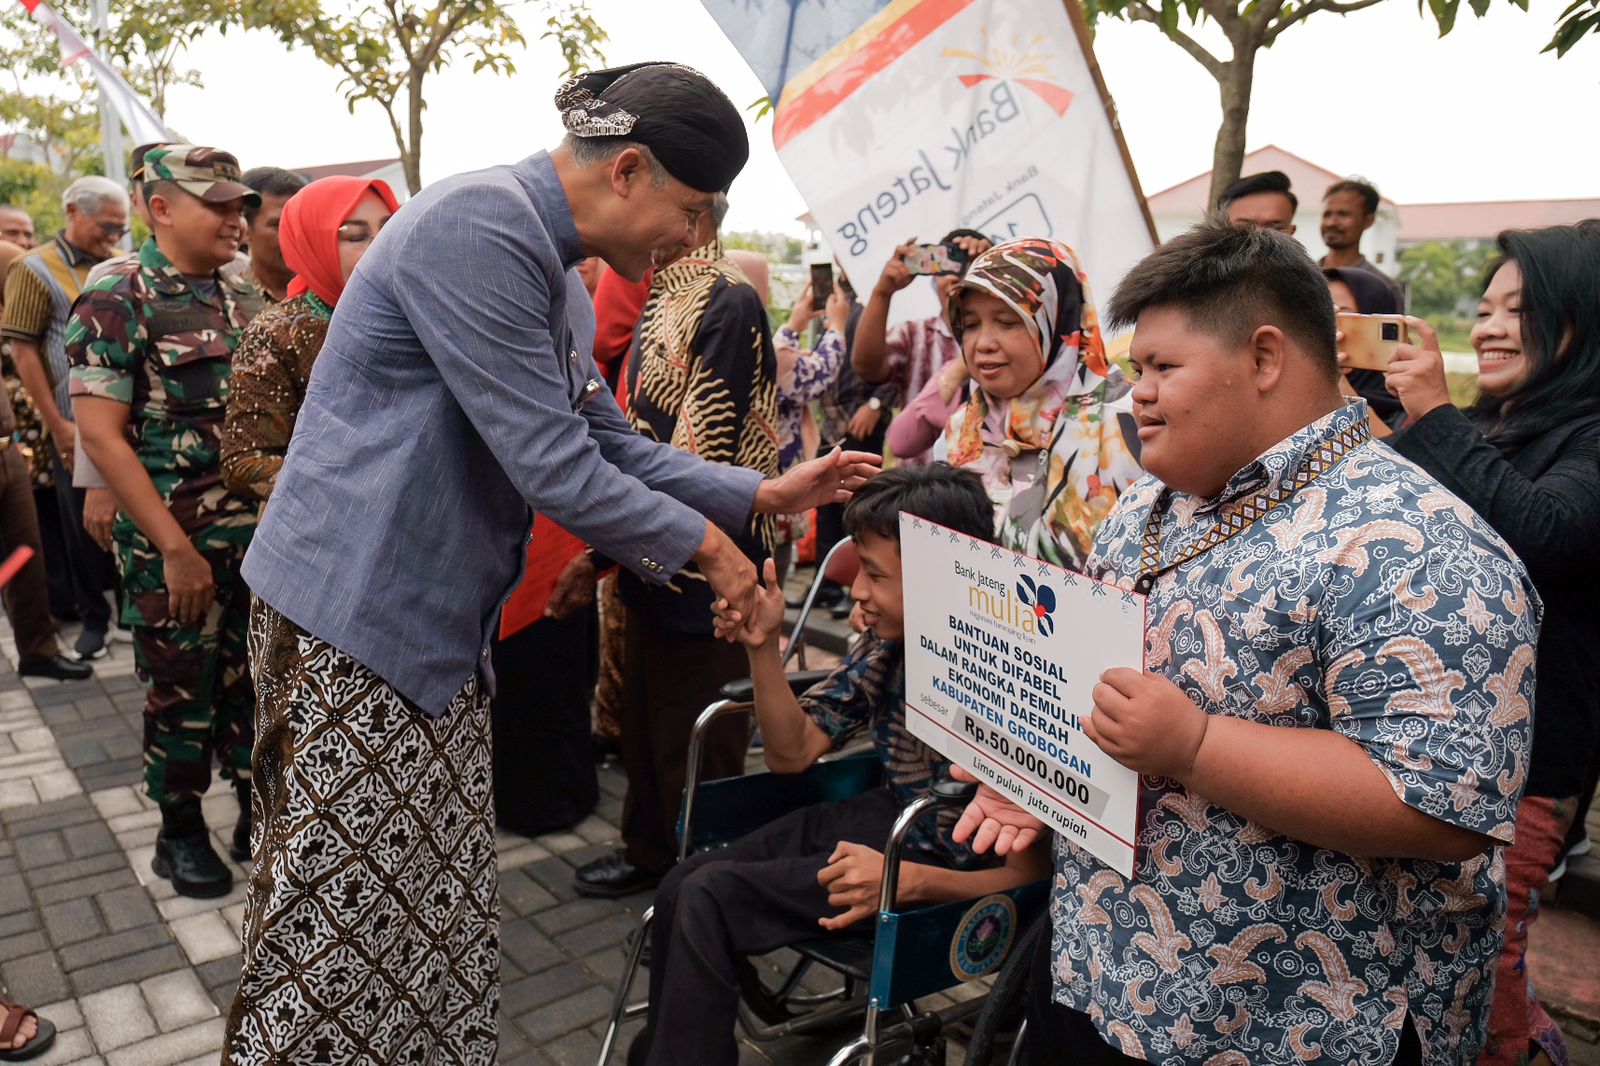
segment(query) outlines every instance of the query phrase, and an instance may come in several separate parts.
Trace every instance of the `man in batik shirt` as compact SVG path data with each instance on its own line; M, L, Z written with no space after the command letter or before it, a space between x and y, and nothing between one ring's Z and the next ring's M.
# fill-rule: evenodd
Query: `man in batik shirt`
M1053 937L1038 961L1028 1035L1030 1061L1107 1062L1258 1064L1321 1061L1364 1064L1472 1062L1481 1046L1505 900L1502 862L1527 768L1540 605L1523 565L1480 518L1417 467L1369 439L1364 402L1337 396L1333 315L1314 265L1294 241L1274 231L1217 222L1172 240L1130 272L1108 310L1113 325L1134 325L1135 402L1148 477L1126 492L1102 529L1087 572L1149 595L1144 672L1117 668L1103 674L1084 733L1111 756L1144 775L1133 881L1057 838ZM985 790L958 830L1014 846L1042 827Z
M775 356L765 304L743 272L727 258L715 231L727 209L727 197L718 195L697 236L705 242L687 254L657 264L627 366L627 416L639 434L711 462L754 470L770 478L779 474ZM677 812L684 785L690 729L699 713L716 698L722 685L745 675L745 657L736 646L718 639L713 629L712 590L704 575L691 563L659 587L628 573L618 574L619 598L625 607L620 714L622 759L628 780L621 821L622 848L577 869L574 886L579 895L614 898L653 887L675 861ZM746 722L729 718L709 730L703 764L708 779L741 773L749 731ZM733 538L746 556L759 562L772 553L773 521L755 514Z

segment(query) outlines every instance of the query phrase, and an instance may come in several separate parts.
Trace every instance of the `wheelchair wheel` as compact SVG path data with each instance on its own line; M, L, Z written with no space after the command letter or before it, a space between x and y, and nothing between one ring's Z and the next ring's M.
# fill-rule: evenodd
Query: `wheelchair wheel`
M1023 1022L1029 974L1040 939L1049 935L1050 922L1047 910L1037 916L1019 937L1012 950L998 971L990 992L973 1026L965 1061L968 1066L989 1066L996 1060L996 1043L1004 1034L1017 1034L1010 1061L1017 1062L1023 1034L1019 1032Z

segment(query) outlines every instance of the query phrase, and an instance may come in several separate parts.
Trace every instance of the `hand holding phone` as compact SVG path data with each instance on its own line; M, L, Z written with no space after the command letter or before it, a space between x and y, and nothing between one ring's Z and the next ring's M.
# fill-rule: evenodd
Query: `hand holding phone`
M914 250L908 252L901 257L908 272L914 275L958 275L962 273L970 259L968 252L961 247L941 244L924 244L914 246Z
M834 288L833 273L831 263L813 263L810 268L812 300L812 310L819 312L825 309L828 298Z
M1399 344L1411 342L1405 315L1367 315L1341 312L1336 315L1339 329L1344 333L1343 347L1348 367L1386 372Z

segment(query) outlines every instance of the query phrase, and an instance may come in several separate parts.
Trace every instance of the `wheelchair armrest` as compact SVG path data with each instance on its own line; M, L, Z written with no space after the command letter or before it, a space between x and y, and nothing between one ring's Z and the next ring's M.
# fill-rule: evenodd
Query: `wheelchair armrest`
M931 791L942 805L965 805L975 797L979 783L958 781L951 778L945 778L931 785Z
M805 692L811 687L831 674L831 670L806 670L786 674L792 692L797 696ZM754 695L752 679L745 678L727 683L720 690L720 695L725 699L743 703L753 702Z

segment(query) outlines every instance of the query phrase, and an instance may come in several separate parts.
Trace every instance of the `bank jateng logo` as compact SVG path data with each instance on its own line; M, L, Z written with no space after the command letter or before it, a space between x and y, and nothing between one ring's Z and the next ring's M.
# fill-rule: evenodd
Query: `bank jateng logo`
M1052 615L1056 607L1056 594L1050 586L1036 583L1032 578L1024 575L1019 578L1016 586L1018 599L1026 606L1031 608L1036 619L1036 627L1041 634L1048 637L1053 633L1054 624Z
M977 51L949 48L941 51L941 58L956 60L968 71L957 76L961 86L982 93L965 125L950 125L948 135L938 144L927 144L895 163L880 187L868 189L864 202L834 231L850 257L863 255L869 246L867 237L888 223L894 215L928 193L953 193L961 172L985 142L1005 126L1023 116L1023 109L1013 85L1044 102L1058 118L1063 118L1074 100L1074 94L1050 78L1056 54L1039 48L1043 36L1013 36L1005 46L992 41L987 27L981 31L983 46Z
M989 81L1012 81L1040 99L1060 117L1064 117L1075 95L1050 78L1055 57L1053 53L1033 50L1044 38L1037 35L1025 42L1020 35L1012 37L1009 47L998 45L991 41L989 31L986 26L982 31L983 47L980 53L959 49L945 49L941 56L975 63L982 68L982 72L961 74L958 79L969 90Z

